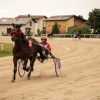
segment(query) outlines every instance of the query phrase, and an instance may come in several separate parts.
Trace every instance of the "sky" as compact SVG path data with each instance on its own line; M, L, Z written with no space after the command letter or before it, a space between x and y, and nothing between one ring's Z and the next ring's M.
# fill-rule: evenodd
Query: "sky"
M90 11L91 12L94 8L96 8L100 9L100 0L0 0L0 18L5 17L15 17L19 15L29 15L27 14L34 15L44 15L48 17L56 15L81 15L84 17L82 18L88 19L88 15Z

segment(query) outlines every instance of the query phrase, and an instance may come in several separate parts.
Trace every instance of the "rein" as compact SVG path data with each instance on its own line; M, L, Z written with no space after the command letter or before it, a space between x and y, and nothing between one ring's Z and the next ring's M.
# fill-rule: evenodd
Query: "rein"
M23 40L25 39L19 38L15 38L15 42L17 40Z

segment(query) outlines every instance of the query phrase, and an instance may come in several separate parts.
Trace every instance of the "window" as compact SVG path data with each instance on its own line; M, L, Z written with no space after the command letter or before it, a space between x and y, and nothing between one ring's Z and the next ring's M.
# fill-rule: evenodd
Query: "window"
M7 28L7 34L10 34L11 30L11 28Z
M32 22L30 22L30 26L32 26Z
M25 35L31 35L31 28L25 28Z

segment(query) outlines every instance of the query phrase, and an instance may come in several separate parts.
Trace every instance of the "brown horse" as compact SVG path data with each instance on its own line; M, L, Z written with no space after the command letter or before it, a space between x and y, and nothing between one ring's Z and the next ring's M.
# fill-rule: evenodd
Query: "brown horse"
M14 68L13 73L14 71L12 82L14 82L16 78L17 67L17 63L18 59L22 59L24 62L23 70L24 68L24 70L29 71L28 76L27 76L29 80L30 78L31 73L33 70L34 63L35 61L37 56L37 52L41 52L40 48L41 49L38 45L35 44L39 44L37 40L36 42L36 40L32 38L28 38L27 41L31 40L33 43L31 48L29 49L28 45L27 45L21 35L15 34L12 36L13 43L14 41L13 54L13 58ZM30 61L30 66L28 69L27 66L28 58Z

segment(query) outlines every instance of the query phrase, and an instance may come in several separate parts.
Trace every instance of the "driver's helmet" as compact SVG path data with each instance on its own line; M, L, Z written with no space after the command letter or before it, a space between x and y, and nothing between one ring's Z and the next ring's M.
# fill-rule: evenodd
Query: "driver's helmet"
M47 37L46 36L42 36L41 39L42 40L43 40L47 41Z

